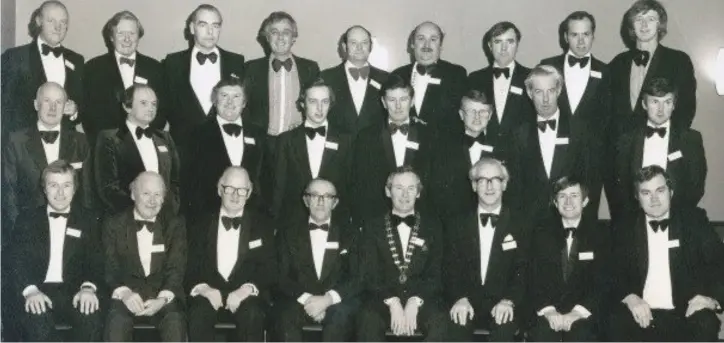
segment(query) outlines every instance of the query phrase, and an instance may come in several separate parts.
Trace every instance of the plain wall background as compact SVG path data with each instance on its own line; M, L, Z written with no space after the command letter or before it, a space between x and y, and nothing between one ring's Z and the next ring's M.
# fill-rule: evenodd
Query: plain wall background
M293 50L298 55L316 60L322 69L338 64L337 41L345 29L354 24L362 24L373 33L376 46L373 52L375 65L390 70L407 63L406 40L413 27L424 20L436 21L446 33L442 58L464 66L469 72L488 65L481 47L481 38L485 31L496 22L506 20L514 22L523 33L517 60L530 68L543 58L561 53L557 35L558 24L574 10L587 10L596 17L597 27L593 52L596 57L606 62L625 49L619 35L621 17L634 0L447 0L368 0L364 2L331 0L218 0L207 2L221 9L224 21L220 42L221 47L243 54L249 59L261 57L263 53L255 37L263 19L272 11L285 10L294 16L298 23L299 37ZM687 52L692 58L696 71L698 108L693 127L702 133L709 167L706 194L701 205L706 208L712 220L724 220L724 136L724 97L716 95L714 83L716 53L724 46L724 0L662 0L669 14L668 33L662 44ZM126 9L135 13L140 19L146 31L138 49L143 53L161 60L167 53L187 48L182 32L187 15L201 2L182 0L64 0L70 12L70 28L64 45L84 55L87 59L105 53L101 32L102 26L115 12ZM15 2L15 44L28 43L27 26L29 15L43 0L3 0L3 12L10 8L5 2ZM3 14L3 38L7 37L5 18ZM602 216L608 218L606 207L602 206Z

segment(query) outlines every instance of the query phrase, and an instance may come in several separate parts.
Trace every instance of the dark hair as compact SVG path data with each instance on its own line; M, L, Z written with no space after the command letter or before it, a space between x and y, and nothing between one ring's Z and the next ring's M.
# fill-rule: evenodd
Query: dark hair
M568 188L575 186L579 186L580 188L583 199L588 198L588 187L576 177L564 176L553 182L552 202L555 204L558 193Z
M40 17L44 8L50 5L54 5L62 7L68 13L66 6L62 2L55 0L46 0L37 8L31 13L30 19L28 25L28 33L31 37L35 39L39 35L41 31L41 27L36 23L36 19Z
M350 27L341 35L340 42L346 45L348 44L348 36L349 32L353 29L358 28L362 29L368 36L370 40L370 51L372 50L372 46L373 44L372 39L372 35L370 31L361 25L354 25Z
M316 177L318 178L314 178L308 182L304 190L304 196L308 196L309 194L309 189L313 183L318 182L326 182L330 184L333 188L335 192L335 196L337 196L337 191L336 187L332 181L328 179L320 177Z
M123 92L122 102L123 108L132 108L134 98L137 91L143 89L148 89L152 91L156 94L155 90L149 85L136 83L130 87ZM157 96L158 99L158 95Z
M485 92L475 89L470 89L465 93L464 93L461 99L461 106L462 108L462 103L465 99L486 105L494 105L494 100L488 97Z
M621 34L628 46L635 46L636 36L634 26L635 17L639 14L652 10L658 13L659 17L659 21L657 29L658 31L658 40L663 39L667 32L668 15L663 5L658 0L638 0L625 12L622 23Z
M566 41L566 35L569 29L570 22L577 20L583 20L588 19L591 23L591 28L592 34L595 34L596 28L596 22L594 16L588 12L584 11L575 11L570 14L560 23L559 28L559 44L562 49L567 50L569 49L569 45L570 43Z
M221 13L219 9L212 5L208 4L201 4L192 11L186 19L183 34L184 32L184 38L189 42L189 46L192 47L194 44L194 36L191 32L189 26L195 21L197 16L199 12L203 10L212 11L216 12L220 19L220 21L223 25L223 18Z
M78 185L78 174L75 169L71 164L66 161L62 159L57 160L49 164L42 170L41 177L41 185L45 186L46 179L48 174L65 174L70 173L73 179L74 185Z
M114 50L112 39L114 34L114 30L120 22L122 20L128 20L135 21L138 28L138 39L143 38L145 31L140 21L136 15L128 10L124 10L113 15L106 23L103 27L102 32L103 39L106 46L110 51Z
M483 39L483 49L486 57L491 65L494 60L492 50L489 46L493 39L511 29L513 30L516 36L517 42L520 42L522 38L522 34L515 24L511 22L507 21L503 21L495 24L484 34Z
M320 87L325 87L328 89L330 100L330 109L334 105L336 100L334 92L331 86L327 83L320 77L316 79L312 82L303 87L296 102L297 108L304 116L304 104L306 100L308 91L313 88Z
M416 177L417 181L418 192L421 192L423 187L421 179L419 175L412 166L406 165L401 166L392 171L389 175L385 184L386 188L390 189L392 185L392 180L397 176L402 174L411 173Z
M662 77L654 77L647 81L643 86L641 92L644 95L659 97L662 97L670 93L674 94L674 103L678 97L678 89L674 83L670 82L668 78Z
M211 99L214 103L218 93L221 88L226 87L240 87L242 90L242 94L244 95L244 99L248 99L247 89L247 85L242 80L237 77L224 77L214 85L211 92Z
M638 191L641 184L645 182L649 181L656 177L660 175L664 177L667 187L673 190L673 182L670 176L667 171L658 165L654 164L643 168L636 172L633 183L634 191L635 196L638 198Z
M380 89L380 96L384 98L388 91L396 89L407 89L410 95L410 97L414 97L414 89L410 83L410 82L400 76L396 74L391 74L388 78L382 85Z
M270 25L285 20L289 21L290 25L292 26L293 36L294 38L298 37L298 30L297 23L293 17L289 13L282 11L276 11L271 13L268 17L266 17L262 23L259 34L261 37L265 37L266 31Z

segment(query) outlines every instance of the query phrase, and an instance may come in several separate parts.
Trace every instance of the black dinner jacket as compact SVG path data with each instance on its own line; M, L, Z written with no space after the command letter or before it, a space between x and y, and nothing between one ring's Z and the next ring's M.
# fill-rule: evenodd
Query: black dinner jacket
M403 303L410 297L417 296L424 301L431 301L442 296L442 273L443 247L442 225L436 216L417 213L420 217L418 238L423 240L421 246L415 246L407 274L407 281L402 285L399 279L400 273L394 262L390 249L385 228L386 217L390 212L366 221L362 227L361 256L365 257L362 265L363 287L369 301L382 303L386 299L398 296ZM392 228L393 235L398 253L404 254L396 228Z
M511 87L515 86L521 90L521 94L517 94L510 91L508 93L505 108L502 117L502 122L500 122L497 115L498 108L495 115L491 116L488 128L491 135L497 136L497 140L502 144L508 145L514 130L523 123L535 120L535 111L532 102L526 92L526 88L524 82L531 70L515 61L515 67L511 76ZM468 83L471 89L475 89L484 92L490 101L495 105L494 98L494 76L492 64L479 70L470 73L468 77Z
M4 145L9 134L17 130L32 126L37 122L37 112L34 108L34 102L38 88L47 81L36 39L28 44L6 50L0 58L2 67L1 76L1 87L2 139ZM64 87L69 99L75 102L79 111L83 109L83 86L82 81L84 62L83 56L63 46L63 56L66 62L65 68L66 76ZM67 127L74 127L82 117L81 113L72 123L67 115L63 117L63 125ZM67 65L72 63L73 69Z
M505 204L501 209L500 215L496 225L489 259L485 285L482 284L481 271L479 219L476 208L469 211L446 222L444 276L447 301L451 304L466 296L476 309L480 308L487 312L502 299L510 300L518 307L524 299L527 257L525 240L529 234L530 218L523 212L516 212ZM504 250L504 240L508 249ZM514 246L508 242L515 242Z
M321 72L321 76L328 84L332 89L335 95L335 103L330 111L329 120L331 124L351 134L353 138L363 129L370 126L380 126L384 124L387 113L382 105L380 93L380 88L387 80L389 73L370 65L370 70L367 82L367 86L363 103L360 112L357 112L349 85L345 68L345 62L336 66L325 70Z
M106 213L111 214L120 212L132 204L130 188L130 184L145 168L139 151L135 143L133 135L124 122L118 129L100 131L96 144L94 158L94 183ZM155 131L152 136L158 157L158 167L167 189L167 194L164 206L175 213L179 211L180 164L176 146L168 132L162 131Z
M712 227L703 208L671 210L668 241L678 241L678 247L669 247L669 263L671 274L672 294L675 311L683 316L688 306L688 301L697 294L712 297L720 303L724 300L724 284L720 277L724 271L724 245ZM616 268L612 268L613 300L619 302L631 293L643 298L643 291L648 273L648 250L646 218L642 211L629 218L615 230L614 251L614 259Z
M248 61L245 65L245 73L244 81L248 88L248 104L246 110L246 119L268 131L269 119L269 81L270 59L272 55L264 57ZM292 57L296 66L298 74L301 89L312 82L319 76L320 70L317 62L294 55Z
M677 87L678 93L676 104L672 117L672 123L679 127L690 127L696 112L696 90L697 84L693 65L689 56L684 52L672 49L659 44L649 62L649 66L644 80L644 84L655 77L665 77ZM647 116L642 104L642 94L640 94L634 109L631 108L630 99L630 78L631 68L634 52L629 50L617 55L609 64L609 68L611 75L611 87L612 107L616 131L620 135L635 127L635 124L645 124Z
M164 94L161 98L165 104L165 117L154 121L163 127L168 120L171 135L176 143L181 149L185 149L189 143L196 139L190 135L195 127L203 123L210 115L205 113L194 91L190 81L190 70L193 56L192 52L193 48L169 54L161 61L165 80ZM229 78L243 79L245 70L244 65L244 56L217 47L219 51L219 57L217 61L220 65L220 74L222 79Z
M331 224L328 231L327 244L335 242L337 247L329 247L325 250L321 274L321 278L317 278L309 230L309 217L299 216L284 229L280 231L278 249L280 265L278 289L279 298L289 302L294 302L305 292L314 295L321 295L330 290L335 290L343 301L357 296L361 290L359 276L360 264L358 246L359 232L358 228L352 226L347 217L333 215Z
M3 199L3 210L7 217L7 222L3 223L8 230L12 229L14 220L20 213L46 204L41 177L43 169L48 165L40 134L36 124L12 133L2 155L3 181L2 195ZM61 128L59 147L59 158L71 164L77 171L77 179L75 199L80 204L86 207L90 207L93 195L91 186L92 176L88 163L90 156L90 150L84 134L65 128Z
M194 222L189 224L188 231L189 256L187 280L187 292L191 291L196 284L205 283L218 290L225 295L237 289L246 283L253 283L260 292L259 296L268 299L270 289L276 282L276 252L272 222L268 216L247 206L242 215L242 222L240 230L237 260L227 282L218 271L217 251L218 227L220 214L219 210L211 210L201 213ZM260 242L259 246L252 246L250 242Z
M146 277L140 260L137 235L137 225L134 218L134 209L130 207L121 212L109 217L103 224L102 235L105 252L105 281L111 292L121 286L126 286L134 292L139 294L144 301L156 297L161 290L168 290L174 293L176 299L183 300L185 292L183 286L187 263L187 254L186 227L185 220L181 217L162 212L156 219L152 228L153 236L153 245L163 245L164 252L152 252L150 274Z
M277 218L284 217L291 213L306 213L302 198L305 189L312 178L310 167L309 154L306 141L307 135L303 124L296 128L280 135L278 139L274 178L273 201L273 212ZM352 157L352 137L343 133L331 124L327 126L326 141L318 176L333 183L337 191L340 209L346 207L349 170ZM326 145L333 143L337 145L336 150Z
M696 207L704 195L707 172L707 163L701 135L698 131L691 129L682 129L671 126L669 134L668 158L666 169L673 182L673 196L674 206ZM619 200L625 208L634 209L638 207L638 202L633 191L633 181L637 172L642 168L644 148L646 137L644 126L631 131L620 137L617 145L616 164L616 176L617 188L620 192ZM679 154L682 156L672 160L673 154Z
M437 132L446 130L454 132L461 128L461 122L457 114L460 107L460 102L462 97L468 86L466 77L467 73L466 69L460 65L454 64L444 60L438 60L435 67L430 73L431 77L440 79L440 84L435 84L429 83L425 93L421 108L413 110L415 115L426 122L431 129ZM411 81L413 67L416 63L411 63L394 70L392 74L396 74L409 82ZM423 96L421 95L415 94L415 96Z
M95 138L101 130L116 128L125 122L127 115L122 105L123 95L125 90L120 71L117 64L115 52L111 52L95 57L86 63L83 77L85 96L83 115L82 121L85 133L89 135L91 142L95 143ZM163 90L163 70L160 62L137 51L134 68L134 83L145 83L156 92L159 106L163 105L161 97ZM161 112L161 106L157 110L157 119L150 125L161 131L166 123L161 122L166 118Z

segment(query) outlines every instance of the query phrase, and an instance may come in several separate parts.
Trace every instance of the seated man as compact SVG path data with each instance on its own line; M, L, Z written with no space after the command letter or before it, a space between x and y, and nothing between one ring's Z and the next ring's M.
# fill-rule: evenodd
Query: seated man
M248 201L253 192L251 178L244 168L232 165L224 171L217 184L217 193L221 199L220 210L202 212L196 221L190 225L189 248L190 254L188 279L191 298L189 302L189 341L214 341L214 326L218 321L234 322L236 326L234 341L264 341L265 314L269 305L269 289L274 279L275 263L274 230L270 223L271 219L256 211L254 206L248 206Z
M104 341L132 341L133 325L136 321L149 321L142 318L147 317L159 330L163 341L177 342L186 340L186 324L183 308L183 280L186 267L186 228L183 220L167 211L160 213L167 192L161 175L153 172L141 172L131 183L131 198L134 202L134 206L106 219L103 228L103 243L105 248L106 282L112 292L112 297L104 335Z
M634 178L634 187L642 211L617 226L614 248L615 269L611 279L614 280L613 297L618 304L613 306L610 322L610 338L615 341L716 341L720 323L715 313L724 301L724 266L724 246L712 227L702 208L670 207L672 195L670 175L657 164L641 169Z
M280 263L280 270L278 290L279 296L275 298L279 310L277 327L283 341L303 341L302 326L316 322L323 324L322 341L348 341L353 327L352 317L359 305L358 259L356 241L359 232L356 227L351 226L349 218L338 212L332 212L338 205L337 191L332 182L318 178L310 181L302 198L309 211L309 215L290 222L288 227L280 231L279 257Z
M392 200L392 211L366 221L362 229L363 236L360 254L364 259L362 270L366 294L359 316L358 341L385 341L385 332L389 327L396 336L411 336L419 329L426 333L426 341L443 341L447 339L447 322L441 298L442 286L441 272L442 254L442 228L436 217L416 211L415 204L421 193L422 184L418 175L409 167L401 167L390 174L385 187L386 196Z
M531 307L538 314L528 338L534 341L597 341L594 325L601 316L600 305L603 292L603 281L607 278L605 264L609 257L608 230L598 224L595 218L583 215L584 209L589 203L588 188L578 180L566 177L562 177L554 183L552 200L559 214L542 223L533 231L531 239L529 283Z
M70 164L62 160L56 160L43 169L41 179L47 205L21 211L12 238L12 279L18 291L22 290L25 312L20 315L20 321L24 332L23 341L61 341L62 337L55 332L55 324L60 323L72 324L73 330L72 341L99 341L102 336L103 319L96 290L100 285L102 269L97 231L97 222L92 213L73 201L76 189L78 175ZM15 301L6 298L2 301Z
M488 328L491 333L488 341L513 341L520 317L520 308L524 292L525 261L523 252L522 235L528 229L527 216L515 212L513 207L503 202L503 196L509 181L508 169L498 160L491 158L482 158L469 170L469 177L478 199L478 207L449 221L446 226L446 236L445 275L447 295L451 305L450 316L452 322L450 326L451 340L471 341L474 329L481 327Z

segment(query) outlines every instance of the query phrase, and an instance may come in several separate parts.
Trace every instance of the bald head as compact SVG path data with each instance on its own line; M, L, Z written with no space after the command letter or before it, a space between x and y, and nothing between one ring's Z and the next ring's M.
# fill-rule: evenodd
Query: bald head
M236 216L242 212L246 203L252 192L253 186L248 173L244 168L236 166L231 166L224 171L218 183L218 193L221 198L222 208L228 215Z
M372 40L371 33L365 28L359 25L356 25L349 28L345 33L342 45L347 55L347 60L358 67L362 67L367 63L372 47Z
M40 123L48 129L52 129L59 125L62 119L65 105L67 100L67 95L62 86L54 82L47 82L38 88L34 102L34 106L37 112Z
M226 169L222 175L219 181L219 185L221 185L238 181L242 182L246 184L252 184L248 173L243 167L235 166L231 166Z
M411 47L413 50L415 59L418 64L427 65L436 63L440 57L442 45L444 38L444 34L441 28L437 24L427 21L418 25L413 32L412 36Z
M133 181L130 186L131 190L131 197L134 202L134 206L137 213L146 220L151 220L157 216L161 209L164 201L166 190L163 178L156 172L145 171L139 174Z

